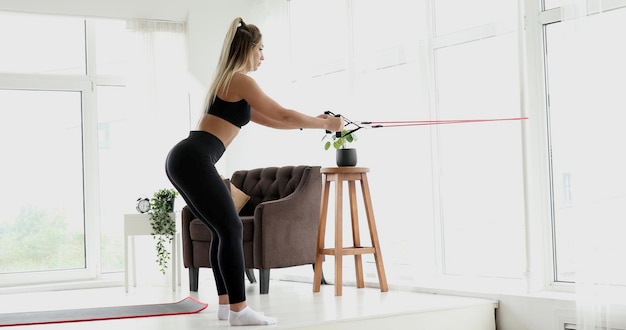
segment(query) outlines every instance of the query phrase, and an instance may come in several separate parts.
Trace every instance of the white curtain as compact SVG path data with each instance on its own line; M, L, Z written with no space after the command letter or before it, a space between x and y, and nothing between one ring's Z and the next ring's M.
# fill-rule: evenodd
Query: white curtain
M623 295L617 294L618 290L624 290L614 284L624 281L618 279L619 274L623 274L622 261L615 257L615 243L622 240L615 231L615 223L619 223L622 212L611 203L593 194L582 194L581 215L575 225L575 256L576 327L580 330L615 329L625 329L623 309L624 302ZM597 42L598 38L606 38L606 34L610 26L602 26L608 18L603 16L602 0L568 0L561 10L564 20L573 21L569 32L576 44L571 55L575 62L580 63L580 70L571 73L577 77L576 81L581 81L581 92L588 94L581 98L587 100L596 98L593 103L601 107L603 102L583 87L596 77L595 71L600 71L600 62L604 56L601 45Z
M132 54L136 54L133 60L128 86L131 90L132 114L137 140L133 142L141 155L142 170L137 173L137 180L144 181L142 185L152 191L172 187L165 175L164 164L167 153L174 144L187 135L190 127L189 98L189 78L187 64L186 23L147 20L128 20L126 28L133 32L134 41ZM181 203L177 203L177 210Z

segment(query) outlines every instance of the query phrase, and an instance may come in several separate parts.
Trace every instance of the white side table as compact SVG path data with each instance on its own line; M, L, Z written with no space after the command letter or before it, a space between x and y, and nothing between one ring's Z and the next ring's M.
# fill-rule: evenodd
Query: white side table
M135 241L134 236L141 235L152 235L152 228L150 224L149 214L125 214L124 219L125 275L125 291L128 292L129 280L129 268L130 258L132 258L132 264L133 286L136 286L136 266ZM180 250L178 247L178 238L180 234L177 227L176 233L173 235L171 251L171 267L170 267L172 278L172 290L176 291L176 281L179 287L181 282ZM129 239L131 239L131 255L129 258L128 243ZM176 221L176 217L175 213L170 213L171 220Z

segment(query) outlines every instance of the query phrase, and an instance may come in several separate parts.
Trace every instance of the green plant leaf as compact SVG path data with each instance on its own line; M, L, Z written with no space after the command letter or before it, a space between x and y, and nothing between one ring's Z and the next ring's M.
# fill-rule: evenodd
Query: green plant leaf
M151 226L153 230L152 234L156 241L157 263L159 264L161 272L164 274L167 267L167 263L170 259L170 253L166 247L166 241L171 243L176 229L175 223L171 217L170 219L170 213L173 212L173 203L175 198L178 194L176 190L172 189L162 189L154 193L154 197L150 200L151 206L149 213Z
M331 145L336 149L346 148L347 144L355 142L357 139L356 135L353 133L348 134L348 130L344 129L341 134L341 137L338 137L334 134L326 134L322 139L322 141L327 140L332 140L325 142L324 147L325 151L329 149Z

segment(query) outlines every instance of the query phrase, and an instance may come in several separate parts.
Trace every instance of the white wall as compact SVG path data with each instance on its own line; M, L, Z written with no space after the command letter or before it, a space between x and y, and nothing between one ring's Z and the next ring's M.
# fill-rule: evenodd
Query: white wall
M228 24L234 17L242 16L248 23L258 23L264 34L266 61L259 72L254 74L268 94L277 96L278 101L289 107L288 98L281 93L286 75L284 63L288 60L285 44L288 31L284 30L286 18L285 1L271 0L106 0L0 0L0 10L98 17L129 18L142 18L181 21L187 21L189 33L189 69L195 81L192 92L192 105L200 114L205 90L209 83ZM322 150L320 140L323 134L317 131L282 131L270 130L251 124L244 129L228 151L221 165L226 176L236 169L281 164L318 164L324 166L333 166L334 153ZM421 288L426 292L445 293L493 298L501 302L496 316L498 329L509 330L532 330L555 329L565 320L575 321L575 305L568 294L562 299L556 296L524 296L504 294L488 294L429 288ZM386 177L379 171L373 171L370 184L373 190L383 186L392 189L396 174L390 174ZM383 149L373 149L364 161L375 166ZM320 109L297 109L312 115L317 114ZM378 213L392 211L375 204ZM373 192L374 201L378 200L376 194L386 191ZM372 133L370 139L377 139L377 133ZM428 180L421 185L429 186ZM370 144L374 141L363 141Z
M74 15L90 17L125 18L144 18L164 20L186 21L190 6L191 0L135 0L131 1L123 0L56 0L52 1L40 0L0 0L0 10L19 11L25 12L67 15Z

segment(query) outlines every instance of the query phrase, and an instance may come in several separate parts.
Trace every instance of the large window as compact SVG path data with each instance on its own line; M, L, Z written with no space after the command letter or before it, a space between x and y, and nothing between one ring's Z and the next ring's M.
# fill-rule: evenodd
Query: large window
M293 72L292 83L305 94L313 90L321 102L335 102L340 113L353 120L378 121L520 117L520 88L517 27L517 1L481 1L479 5L464 1L326 1L322 7L316 0L289 0ZM525 270L524 213L524 186L522 164L521 122L512 122L394 128L359 131L357 144L359 165L372 168L369 177L386 266L391 281L432 279L441 275L521 279ZM314 23L322 14L324 25Z
M3 46L0 55L0 73L20 73L73 75L86 73L85 48L85 21L79 18L55 17L31 15L24 15L0 12L0 41Z
M0 174L3 190L0 204L4 211L0 217L0 273L3 277L3 284L22 283L31 280L22 273L34 274L45 271L80 272L79 276L87 276L88 257L85 216L87 212L85 201L84 160L89 152L86 148L89 133L85 129L83 118L90 85L84 80L70 78L86 75L85 49L86 45L85 21L81 19L0 13L0 41L4 45L0 57L0 145L4 153ZM49 26L45 29L33 29L32 26ZM56 274L45 279L53 280Z
M376 214L382 214L380 233L384 255L391 274L402 274L417 280L433 277L505 279L514 284L531 275L533 283L588 281L607 284L626 284L626 268L616 261L625 247L618 228L626 215L626 176L622 170L626 162L619 151L626 135L620 125L626 101L621 92L626 74L626 31L626 9L621 1L543 1L544 7L526 2L485 0L476 2L444 0L424 1L334 1L323 4L328 13L324 26L333 31L310 29L315 34L301 34L311 23L316 1L290 0L293 62L297 68L292 78L295 86L307 86L324 100L335 100L344 115L354 120L380 120L518 118L531 113L530 123L520 121L361 131L358 148L360 165L370 166ZM532 25L533 15L539 18L539 26ZM311 40L316 40L317 46L311 51ZM536 12L519 13L519 8Z
M86 263L85 252L82 160L81 91L49 91L0 89L0 146L4 153L0 175L3 188L0 197L3 211L0 220L0 273L84 268Z
M459 125L445 125L438 128L437 140L439 155L438 163L439 179L438 183L441 207L440 216L443 239L444 272L450 274L521 278L524 271L524 235L523 180L521 142L521 126L518 121ZM515 34L508 33L436 50L438 98L437 111L440 118L498 118L519 116L519 80L517 70L517 51Z
M435 136L436 156L433 160L436 176L433 183L438 194L437 220L441 233L441 270L443 274L497 278L522 278L525 270L524 207L521 137L521 123L516 121L484 124L437 126ZM471 118L515 118L521 116L517 24L516 1L483 1L479 3L458 1L434 1L434 25L436 33L434 55L434 78L436 101L432 106L437 118L446 119Z
M626 140L626 132L622 126L623 114L626 104L622 89L626 84L626 43L626 7L571 21L556 22L545 26L548 76L550 149L554 236L555 242L555 280L573 282L591 275L595 283L626 285L626 268L620 260L626 248L622 234L623 223L626 218L626 160L621 151Z
M184 25L175 23L162 24L157 28L150 22L140 22L130 29L126 21L7 13L0 13L0 40L4 46L0 56L0 145L4 153L0 175L3 188L0 194L3 212L0 216L0 276L2 285L12 285L97 278L104 273L120 273L123 269L123 217L125 213L135 213L135 202L139 196L149 197L160 188L171 188L163 169L167 149L187 132L189 127L188 98L184 75Z

